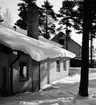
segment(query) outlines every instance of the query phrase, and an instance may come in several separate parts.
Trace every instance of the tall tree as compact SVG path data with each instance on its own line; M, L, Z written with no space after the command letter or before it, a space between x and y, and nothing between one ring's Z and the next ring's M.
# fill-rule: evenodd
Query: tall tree
M4 19L4 21L5 23L10 24L12 23L12 19L10 10L9 9L8 7L3 15Z
M65 34L66 36L64 44L66 44L66 49L68 49L67 42L69 41L70 37L71 29L73 26L74 25L78 22L74 22L74 18L73 18L75 14L75 9L73 8L75 8L77 4L76 1L73 1L65 0L62 2L62 6L59 11L59 14L57 16L60 18L59 21L60 19L59 24L60 25L59 30L65 30Z
M79 89L79 95L84 96L88 96L88 83L89 67L89 33L93 35L93 36L96 35L96 5L95 0L74 0L75 1L71 0L64 0L63 3L62 9L61 7L60 10L60 14L59 14L61 18L60 23L62 25L64 25L67 19L67 22L70 18L70 21L68 21L72 24L70 24L76 31L77 29L77 33L83 33L82 48L82 58L81 73L81 77ZM67 14L66 16L66 12L67 10ZM92 2L94 1L94 3Z
M83 33L83 13L84 11L83 10L84 0L65 0L62 2L62 6L59 11L59 19L60 17L59 21L60 19L59 24L60 25L62 26L61 29L65 29L64 28L66 24L66 21L69 21L70 22L70 26L74 28L76 31L76 33L80 34L78 33ZM92 34L93 36L96 35L96 27L95 29L96 25L96 5L94 2L92 5ZM67 10L67 15L66 13Z
M65 25L69 26L66 24L66 21L69 21L70 22L70 26L74 28L75 29L77 34L83 33L83 10L84 0L73 0L75 1L71 0L64 0L62 3L62 7L60 8L60 12L59 17L60 15L60 20L59 24L62 25L61 30ZM89 48L91 48L90 52L91 58L91 65L92 63L92 41L96 34L96 4L92 4L92 33L91 33L89 38L91 42L91 47ZM66 12L67 10L67 14L66 16ZM67 36L69 36L68 34Z
M72 27L76 30L77 30L78 33L82 33L83 27L82 29L83 19L83 0L73 0L75 1L71 0L64 0L62 3L62 7L60 8L58 16L60 19L59 18L60 22L59 20L59 25L62 25L61 29L66 29L66 26L70 28L72 28Z
M49 37L50 39L50 34L55 34L56 30L55 32L55 26L56 28L55 23L57 21L56 14L53 9L53 5L51 5L51 3L47 0L43 2L45 3L41 6L39 18L39 23L41 31L42 32L44 37L48 39Z
M88 83L89 69L89 33L91 33L92 21L92 5L91 0L84 0L84 12L83 17L84 15L83 20L83 33L82 48L82 58L81 73L81 77L79 89L79 95L86 97L88 96Z

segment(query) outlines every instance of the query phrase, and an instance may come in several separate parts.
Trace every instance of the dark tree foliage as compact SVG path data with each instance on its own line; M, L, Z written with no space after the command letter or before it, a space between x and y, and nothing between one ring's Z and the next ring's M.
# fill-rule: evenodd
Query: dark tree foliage
M43 35L44 37L48 39L49 37L50 39L50 33L54 34L55 32L55 25L53 21L56 21L56 15L53 9L53 7L50 3L50 2L47 1L45 2L44 3L41 7L40 9L39 7L39 34ZM28 5L31 3L35 3L36 0L30 1L32 0L20 0L23 2L18 4L19 8L18 11L20 11L18 15L19 15L20 19L18 20L16 20L18 21L14 24L25 30L27 30L27 13Z
M59 11L58 17L60 18L59 25L68 26L66 27L72 28L72 27L77 30L78 30L78 33L81 33L82 31L83 16L83 1L81 0L82 1L76 0L65 0L62 2L62 6ZM64 28L63 26L62 28Z
M56 14L53 9L53 7L49 1L45 1L43 5L41 7L39 15L39 24L41 28L41 32L42 32L44 37L48 39L49 37L50 39L50 35L51 33L54 34L55 32L55 27L56 27L54 23L54 21L57 21Z
M37 1L35 0L21 0L19 1L23 1L22 2L18 4L19 7L18 11L20 11L18 15L19 15L20 19L16 21L15 25L16 25L22 29L27 30L27 13L28 5L32 3L35 3Z
M59 31L61 30L65 30L66 39L65 40L66 44L65 42L66 46L66 49L68 49L67 43L70 39L71 28L73 27L78 28L80 27L77 27L77 24L79 23L75 22L74 18L75 20L74 16L75 18L76 12L75 14L76 10L73 8L76 7L77 4L76 1L72 1L64 0L62 3L62 7L60 8L59 13L57 16L59 19L60 17L59 26L60 24Z
M65 25L68 27L72 27L76 30L78 34L83 33L83 18L84 14L83 11L84 13L83 8L84 4L84 0L64 0L62 3L62 7L61 7L59 12L60 12L58 15L60 19L59 24L60 25L66 26ZM96 25L96 2L95 4L96 1L92 0L90 1L94 2L92 5L92 32L93 36L96 35L96 27L95 29ZM63 28L65 27L61 27L61 29ZM65 22L68 21L67 23Z

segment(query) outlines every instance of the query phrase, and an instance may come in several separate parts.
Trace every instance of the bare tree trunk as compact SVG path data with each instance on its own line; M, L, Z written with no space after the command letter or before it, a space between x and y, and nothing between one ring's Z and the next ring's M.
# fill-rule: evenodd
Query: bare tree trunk
M81 73L81 77L79 89L79 95L82 96L87 97L88 95L88 84L89 70L89 33L91 29L91 23L92 25L91 18L92 20L91 13L92 12L91 9L92 4L91 6L91 0L84 0L84 11L83 26L83 32L82 47L82 58Z

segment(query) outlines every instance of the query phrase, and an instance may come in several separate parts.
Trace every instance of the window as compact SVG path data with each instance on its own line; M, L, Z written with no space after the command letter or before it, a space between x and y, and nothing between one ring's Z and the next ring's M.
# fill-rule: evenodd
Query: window
M63 61L63 70L66 71L66 61Z
M57 67L57 72L60 72L60 61L58 59L56 63Z
M28 71L27 62L21 61L19 63L19 81L23 81L28 80Z
M64 45L64 39L59 39L58 43L62 45Z

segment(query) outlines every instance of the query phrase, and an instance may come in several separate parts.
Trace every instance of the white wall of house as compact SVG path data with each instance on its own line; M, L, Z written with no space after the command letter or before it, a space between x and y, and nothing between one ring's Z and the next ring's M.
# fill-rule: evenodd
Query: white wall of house
M63 61L65 62L61 61L60 62L60 68L59 69L61 70L57 71L57 62L55 61L56 62L52 61L50 64L50 82L52 82L65 77L68 76L69 71L70 67L70 61L69 60ZM65 66L66 64L66 68L63 67L63 63L66 62Z
M52 82L65 77L68 76L70 68L70 60L68 59L64 60L63 61L61 60L59 61L60 65L59 63L59 69L60 69L58 73L57 68L57 60L47 60L40 63L40 82L41 86L40 84L41 88L41 90L43 86L47 84L50 84ZM65 69L64 67L65 64Z

